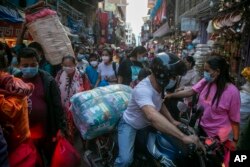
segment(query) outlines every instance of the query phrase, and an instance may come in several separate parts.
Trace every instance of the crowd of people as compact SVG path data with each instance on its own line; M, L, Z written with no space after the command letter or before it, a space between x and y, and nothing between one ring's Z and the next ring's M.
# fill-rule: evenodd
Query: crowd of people
M1 165L7 163L11 166L49 166L55 146L54 140L59 130L73 146L75 141L81 137L77 131L70 110L70 99L74 94L103 86L119 83L129 85L133 83L134 87L138 81L138 75L143 66L142 64L146 57L147 51L144 47L140 46L130 50L112 49L109 45L98 48L92 52L88 52L80 47L76 51L75 55L69 55L63 58L60 65L52 66L45 58L44 51L41 45L36 42L32 42L26 47L22 42L22 32L14 48L10 48L4 43L0 43L1 74L0 89L1 101L0 99L1 150ZM148 69L140 74L141 78L149 73ZM29 150L26 154L20 153ZM129 55L129 51L133 51Z
M183 98L188 103L193 102L187 97L198 96L198 104L203 106L205 110L200 122L200 131L203 135L213 137L218 136L222 142L226 141L231 131L233 135L233 145L236 146L239 136L240 106L240 98L239 91L233 83L229 75L229 66L224 58L215 56L206 61L204 68L204 78L198 75L193 68L196 60L191 56L184 57L181 61L177 56L165 52L159 53L154 59L145 47L140 46L127 50L123 50L119 48L114 49L110 45L102 46L87 52L80 47L75 54L64 57L60 65L52 66L45 58L42 46L36 42L32 42L26 47L19 38L14 48L9 48L5 43L0 43L0 166L40 166L49 166L55 146L54 139L59 130L74 146L76 138L80 138L79 132L76 130L70 109L70 99L74 94L103 86L115 84L123 84L133 87L132 97L124 114L118 125L118 132L119 154L115 162L115 166L129 166L133 160L134 139L137 131L151 125L160 132L173 136L186 143L196 143L197 138L193 136L185 136L176 126L180 125L178 110L176 106L177 102ZM175 99L173 103L168 102ZM165 103L163 99L165 94Z

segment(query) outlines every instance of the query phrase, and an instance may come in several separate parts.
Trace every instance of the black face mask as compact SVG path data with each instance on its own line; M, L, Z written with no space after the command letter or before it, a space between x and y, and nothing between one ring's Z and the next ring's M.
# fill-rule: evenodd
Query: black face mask
M156 80L158 84L161 88L161 93L162 99L164 99L165 93L165 86L168 84L169 80L163 79L165 80L161 79L156 79Z

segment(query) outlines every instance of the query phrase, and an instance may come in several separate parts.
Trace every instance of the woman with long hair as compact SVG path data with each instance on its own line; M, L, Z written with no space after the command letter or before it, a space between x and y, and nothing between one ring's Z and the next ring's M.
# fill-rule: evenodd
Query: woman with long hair
M75 134L75 127L70 109L70 98L75 94L83 91L90 90L90 84L86 75L81 75L79 71L76 68L76 61L74 57L70 56L64 56L62 60L62 70L58 72L56 77L55 79L58 84L61 94L61 101L63 105L66 116L67 122L67 126L68 130L67 131L70 142L74 143L73 142Z
M229 72L229 65L224 58L218 56L214 56L207 60L204 66L204 78L202 79L190 89L167 95L166 98L178 98L189 97L194 95L199 94L198 106L199 105L204 107L204 112L200 119L200 128L204 135L211 137L219 137L220 141L223 142L227 140L231 131L233 132L233 141L234 147L237 142L239 137L240 106L240 96L239 91L233 83L230 77Z

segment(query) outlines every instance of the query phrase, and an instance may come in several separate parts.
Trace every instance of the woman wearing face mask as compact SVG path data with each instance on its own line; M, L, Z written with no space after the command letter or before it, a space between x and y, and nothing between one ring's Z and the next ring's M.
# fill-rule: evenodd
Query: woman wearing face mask
M200 77L198 73L194 70L195 62L194 58L192 56L188 56L184 58L184 61L188 70L186 74L186 75L183 76L179 78L179 84L177 85L178 87L177 91L184 90L184 88L190 87L197 83L200 79Z
M73 142L75 130L74 121L73 123L72 115L69 109L70 105L70 98L75 94L79 92L85 91L90 89L90 85L88 80L86 76L82 76L76 68L76 61L74 57L70 56L67 56L62 58L62 70L58 72L58 73L55 79L58 84L61 94L61 101L63 105L64 110L66 114L67 123L69 139L72 143Z
M180 76L177 80L177 83L176 88L178 89L172 90L177 92L182 90L191 88L194 85L200 80L200 77L198 73L194 70L195 62L194 58L191 56L185 56L187 57L183 58L184 61L188 71L187 72L184 76ZM172 115L173 113L173 117L178 120L180 119L180 113L181 113L184 111L180 111L178 107L177 108L178 102L183 101L187 105L192 104L193 98L194 97L188 97L190 98L178 99L170 99L167 106L170 108L168 108L171 112Z
M98 56L96 54L92 53L91 55L90 53L89 60L89 64L90 64L86 69L86 74L88 77L91 84L91 88L95 88L94 87L96 84L98 77L97 66L98 68Z
M204 107L204 112L200 120L200 134L204 136L214 137L218 136L222 143L229 138L229 134L232 130L233 134L233 147L237 143L239 136L240 107L240 96L239 91L233 83L229 75L229 66L224 58L215 56L206 61L204 68L204 78L201 80L190 89L167 95L166 98L178 98L189 97L199 93L198 105Z
M111 84L115 84L117 83L117 79L116 72L117 74L118 65L112 60L113 58L112 52L108 49L104 49L102 53L102 61L98 66L97 71L99 75L98 76L97 83L96 81L95 87L101 86L105 86Z
M143 47L143 46L139 46L135 48L134 49L129 56L129 59L126 59L123 61L121 63L118 70L118 83L121 84L127 85L131 85L134 80L135 82L138 78L138 75L140 71L143 67L143 64L142 64L146 58L145 55L147 52L146 48Z

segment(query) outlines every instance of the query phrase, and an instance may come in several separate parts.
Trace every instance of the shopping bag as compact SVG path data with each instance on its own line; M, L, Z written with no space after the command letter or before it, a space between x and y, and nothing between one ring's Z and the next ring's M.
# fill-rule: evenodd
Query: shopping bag
M10 167L41 167L42 165L42 160L36 148L33 143L30 139L28 139L25 141L16 148L13 150L9 152L9 163Z
M52 159L51 163L51 167L75 167L79 166L81 162L80 161L80 155L76 149L71 145L69 141L62 136L60 132L58 132L57 137L57 142L56 146Z

